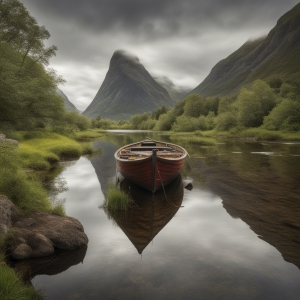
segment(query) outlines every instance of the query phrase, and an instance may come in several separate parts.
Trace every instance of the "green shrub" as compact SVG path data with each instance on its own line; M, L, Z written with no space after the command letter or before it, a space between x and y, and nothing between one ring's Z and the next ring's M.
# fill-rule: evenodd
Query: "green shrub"
M63 205L61 204L57 205L51 210L51 213L57 215L61 216L65 216L65 209Z

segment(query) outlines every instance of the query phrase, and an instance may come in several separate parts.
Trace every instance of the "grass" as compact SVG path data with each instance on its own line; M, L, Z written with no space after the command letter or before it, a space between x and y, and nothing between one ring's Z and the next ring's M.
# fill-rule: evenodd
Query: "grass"
M35 290L33 286L25 285L17 274L2 261L0 256L0 299L11 300L34 300L43 299L41 295Z
M117 211L127 211L133 204L133 200L131 196L123 191L118 189L115 184L109 182L109 186L103 207L107 208L108 210Z
M57 162L61 159L67 159L78 158L82 155L91 154L93 153L93 149L91 143L87 142L81 143L70 138L56 133L45 132L43 133L38 132L36 133L24 134L23 138L20 141L19 150L19 154L21 159L23 163L23 168L28 168L36 170L48 170L53 163Z
M192 135L197 136L202 136L203 138L216 137L225 137L248 138L253 138L259 140L266 140L275 141L273 140L282 141L300 141L300 132L273 131L267 130L263 128L248 128L246 129L234 128L229 131L219 131L215 130L207 131L199 131L192 133ZM191 134L188 134L184 132L185 139L189 139Z
M103 136L105 133L105 131L100 129L96 130L90 130L74 132L75 139L78 141L82 141L92 139Z
M214 145L216 144L216 140L211 137L207 137L203 136L203 132L197 131L198 132L186 133L175 133L171 132L170 135L171 141L175 143L182 141L187 142L192 144L203 145Z

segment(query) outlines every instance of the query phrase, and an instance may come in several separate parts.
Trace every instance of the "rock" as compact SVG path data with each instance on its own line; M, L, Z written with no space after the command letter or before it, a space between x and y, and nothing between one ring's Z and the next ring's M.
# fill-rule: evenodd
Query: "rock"
M192 190L193 188L193 187L192 183L188 183L184 188L188 190Z
M9 230L12 227L14 231L14 238L9 250L13 258L17 260L33 257L43 257L54 253L55 249L71 250L85 246L88 244L88 239L80 222L74 218L55 215L48 213L34 213L29 216L23 216L9 199L5 195L0 195L0 237L5 235Z
M15 146L18 146L19 144L19 142L17 140L9 139L6 138L6 135L2 134L0 134L0 143L6 142L11 144Z
M0 195L0 237L6 234L7 233L12 222L14 222L20 215L14 204L5 196L4 195Z
M16 259L22 259L27 258L31 256L32 251L31 247L24 243L20 244L14 249L14 251L13 257Z
M11 254L14 259L22 259L32 257L40 257L49 255L53 253L55 248L60 249L69 250L78 248L87 245L88 239L84 232L83 227L79 221L70 217L65 217L44 213L35 213L28 217L24 217L18 220L13 226L15 233L15 243L11 248ZM24 243L28 246L25 249Z

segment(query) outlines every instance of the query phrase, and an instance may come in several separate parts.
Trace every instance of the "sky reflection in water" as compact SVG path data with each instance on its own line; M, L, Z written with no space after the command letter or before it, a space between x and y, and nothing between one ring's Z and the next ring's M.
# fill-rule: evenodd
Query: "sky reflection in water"
M300 272L296 266L285 261L275 248L261 239L239 218L232 218L224 208L222 200L210 187L210 183L204 184L197 179L193 181L194 189L190 191L184 190L182 206L171 221L165 226L145 249L141 256L121 229L112 223L100 207L105 199L94 168L88 159L82 157L73 165L67 168L61 175L67 182L68 191L61 194L59 198L66 198L65 206L67 215L77 218L81 221L89 238L89 244L83 263L71 267L64 272L54 276L38 275L32 281L35 287L44 291L47 299L226 299L298 299L300 295ZM105 164L114 153L103 153ZM241 152L238 146L229 153ZM111 142L99 142L107 146ZM100 156L98 163L103 163Z

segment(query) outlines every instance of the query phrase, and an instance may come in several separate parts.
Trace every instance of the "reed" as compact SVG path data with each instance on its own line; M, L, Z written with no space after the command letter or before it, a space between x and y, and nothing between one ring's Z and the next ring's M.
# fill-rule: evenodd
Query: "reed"
M133 200L131 196L123 191L118 189L115 184L109 182L109 186L103 207L104 207L111 211L115 211L119 210L122 211L126 211L131 207L133 206Z

